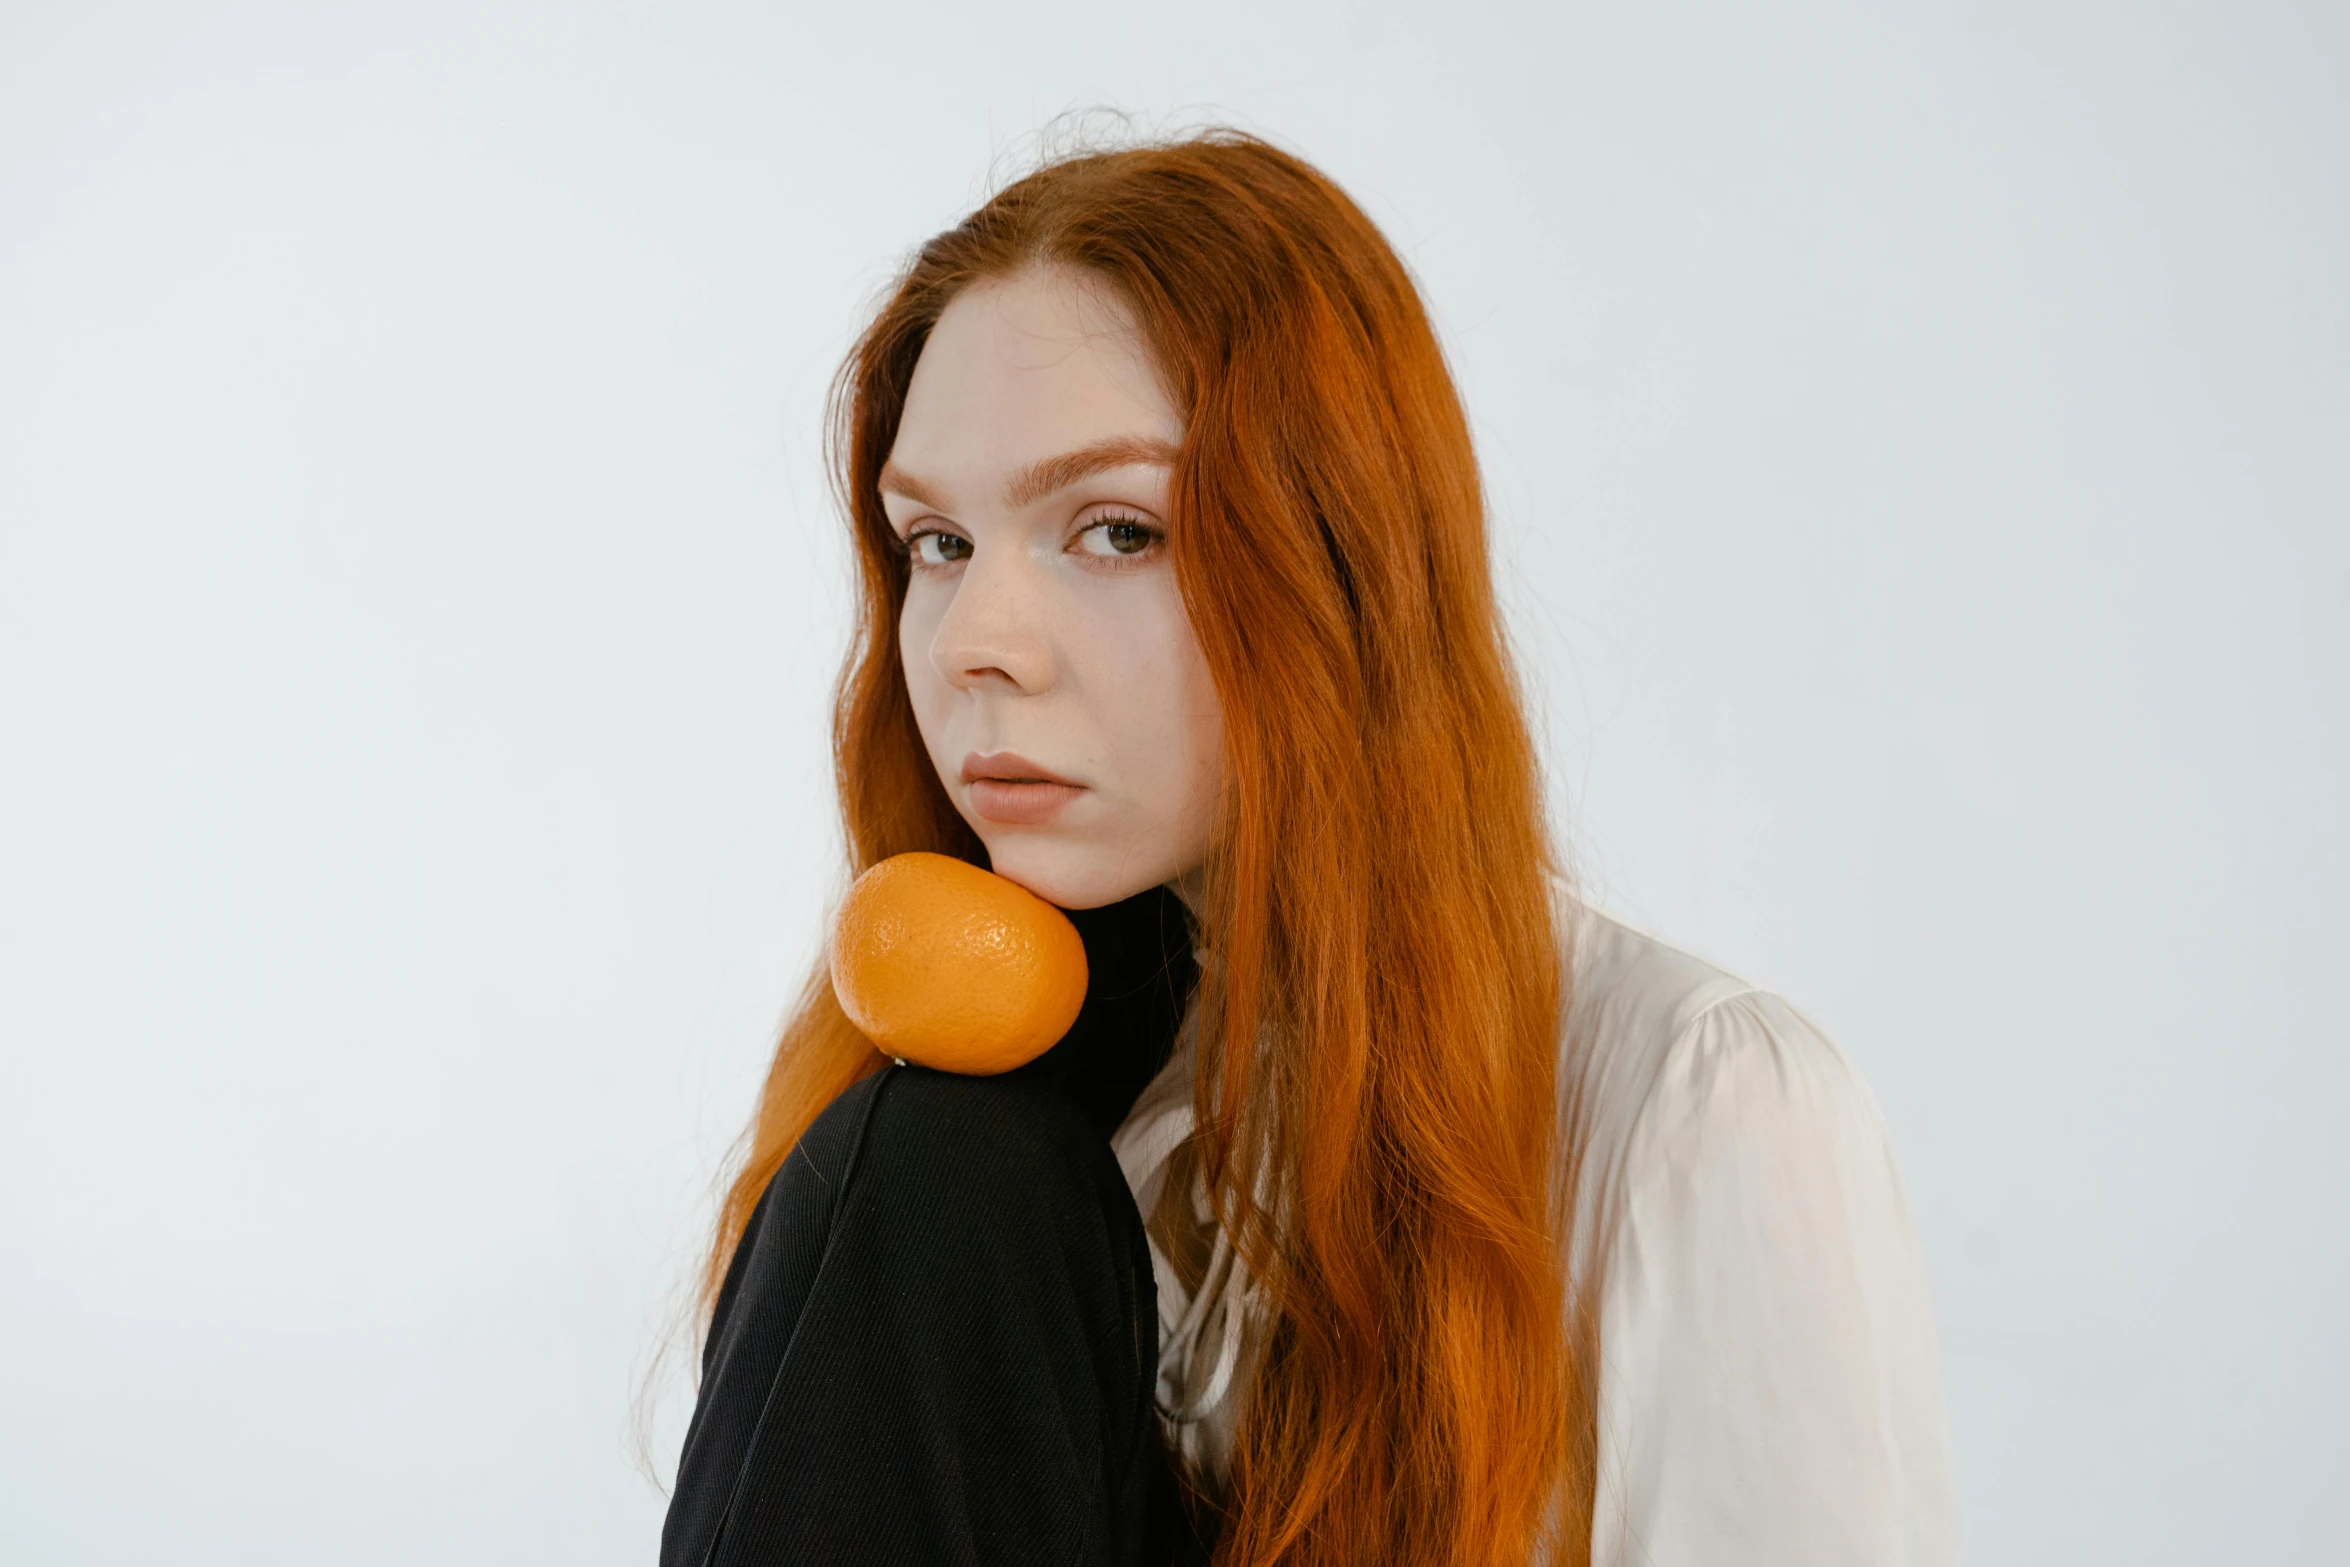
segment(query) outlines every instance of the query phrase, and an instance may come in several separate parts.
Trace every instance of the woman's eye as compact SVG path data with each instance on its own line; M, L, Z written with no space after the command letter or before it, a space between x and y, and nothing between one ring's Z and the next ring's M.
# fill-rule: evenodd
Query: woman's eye
M930 566L958 563L969 558L973 550L971 541L960 536L932 530L925 530L913 534L908 541L909 553L916 564Z
M1079 543L1085 553L1105 557L1129 557L1143 553L1162 536L1158 530L1133 518L1111 517L1094 523L1081 533Z

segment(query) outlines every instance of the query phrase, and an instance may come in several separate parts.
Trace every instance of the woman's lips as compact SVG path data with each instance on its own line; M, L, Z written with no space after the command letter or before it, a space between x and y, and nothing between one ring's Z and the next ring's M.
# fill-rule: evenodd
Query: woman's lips
M973 812L984 819L1007 825L1034 825L1048 821L1085 790L1081 787L1014 753L969 754L962 763L961 774Z

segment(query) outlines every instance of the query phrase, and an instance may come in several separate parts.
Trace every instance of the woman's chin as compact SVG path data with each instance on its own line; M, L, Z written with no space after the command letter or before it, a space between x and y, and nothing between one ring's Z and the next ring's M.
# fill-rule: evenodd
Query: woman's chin
M1047 901L1065 909L1093 909L1122 901L1168 879L1155 861L1098 845L1054 841L1047 835L983 833L993 870Z

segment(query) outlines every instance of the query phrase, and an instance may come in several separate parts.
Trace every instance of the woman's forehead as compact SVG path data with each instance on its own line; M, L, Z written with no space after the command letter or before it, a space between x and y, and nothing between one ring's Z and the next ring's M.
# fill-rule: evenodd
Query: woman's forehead
M973 286L952 301L932 331L914 373L890 459L890 468L932 487L997 491L1015 488L1020 476L1059 457L1124 442L1139 450L1172 449L1182 438L1181 420L1129 314L1111 292L1076 273L1033 270L1007 280Z

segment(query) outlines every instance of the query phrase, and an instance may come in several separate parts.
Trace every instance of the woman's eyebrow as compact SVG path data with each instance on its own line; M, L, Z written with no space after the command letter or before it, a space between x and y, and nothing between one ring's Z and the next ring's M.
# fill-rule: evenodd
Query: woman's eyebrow
M1016 473L1006 487L1005 504L1018 510L1099 472L1132 465L1172 466L1180 450L1175 444L1146 437L1122 436L1109 438L1032 463ZM952 510L939 488L886 461L877 479L877 490L901 495L923 506L944 512Z
M950 509L936 488L918 479L890 462L885 461L877 480L877 490L901 495L921 505L943 512Z
M1179 452L1174 444L1150 438L1125 436L1105 439L1060 455L1039 460L1020 471L1006 487L1006 504L1013 509L1025 507L1098 472L1131 465L1172 466Z

